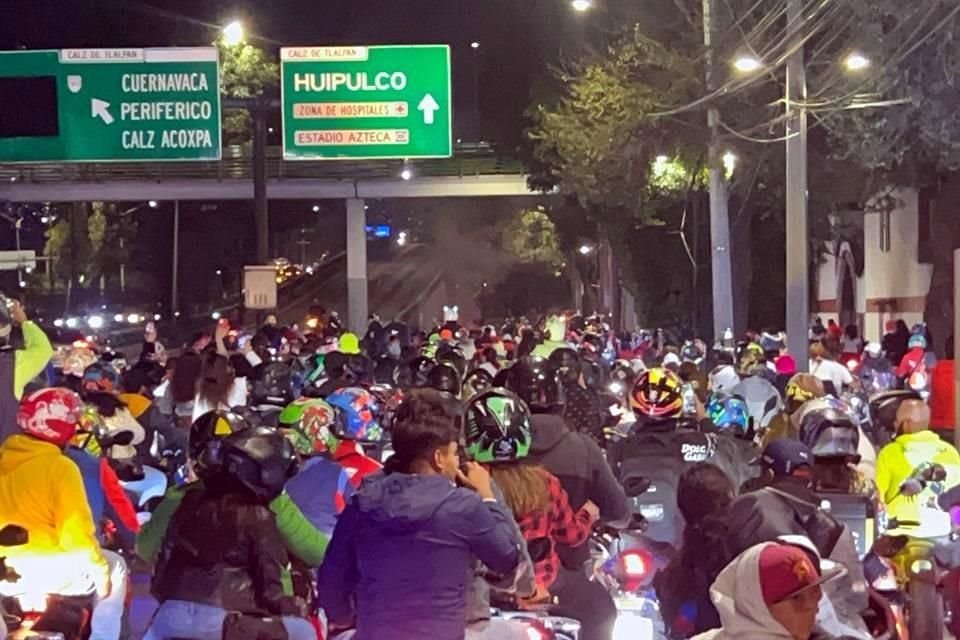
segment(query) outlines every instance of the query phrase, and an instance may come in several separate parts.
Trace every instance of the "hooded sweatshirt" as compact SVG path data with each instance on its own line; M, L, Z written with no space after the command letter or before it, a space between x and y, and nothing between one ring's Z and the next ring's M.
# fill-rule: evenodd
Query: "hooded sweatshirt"
M711 598L720 616L722 628L709 631L696 636L691 640L793 640L793 636L771 615L762 595L758 566L760 553L772 543L765 543L750 548L732 561L719 575L711 587ZM826 640L840 637L853 639L861 636L854 630L845 628L836 621L836 615L831 616L842 633L850 631L850 635L834 636L827 633L819 626L824 617L824 606L832 613L829 601L824 597L820 603L821 610L817 617L817 625L808 640Z
M79 468L57 446L23 434L14 434L0 445L0 524L17 524L29 532L29 542L25 545L5 548L3 555L13 558L30 555L49 556L67 555L80 561L89 563L99 584L107 581L107 566L96 537L96 529Z
M521 558L510 513L495 501L483 501L473 492L457 487L445 477L394 473L368 478L339 519L318 579L318 600L332 623L345 624L356 618L357 633L354 640L422 640L463 640L466 626L466 585L474 556L496 574L511 573Z
M732 561L719 575L711 587L711 598L719 614L723 627L695 636L693 640L793 640L792 635L772 617L762 595L758 567L760 552L770 544L761 544L750 548Z

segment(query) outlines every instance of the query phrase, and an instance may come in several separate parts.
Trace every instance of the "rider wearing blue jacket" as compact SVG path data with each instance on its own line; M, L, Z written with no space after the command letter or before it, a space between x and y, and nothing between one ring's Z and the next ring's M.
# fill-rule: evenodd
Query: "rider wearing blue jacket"
M494 573L505 574L514 570L522 558L510 512L495 500L488 473L478 465L468 462L465 474L460 471L458 449L464 409L454 397L430 388L412 392L399 409L392 435L395 452L384 475L368 477L340 518L319 575L318 598L334 631L356 624L356 640L388 638L395 640L463 640L466 632L466 586L471 558L476 557ZM457 487L457 482L472 489Z

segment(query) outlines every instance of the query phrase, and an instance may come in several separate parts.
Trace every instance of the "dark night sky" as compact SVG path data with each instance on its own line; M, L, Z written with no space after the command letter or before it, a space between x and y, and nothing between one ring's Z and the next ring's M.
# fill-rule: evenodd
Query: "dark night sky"
M597 17L576 15L569 8L569 0L263 0L259 1L137 0L0 0L0 49L27 48L184 46L208 44L216 36L218 27L239 16L263 46L400 43L448 43L453 47L454 88L459 110L472 106L474 64L479 62L481 110L495 137L514 142L521 128L519 116L527 106L533 82L545 76L547 63L555 61L561 51L573 51L583 40L584 32ZM482 43L478 60L469 45L475 40Z

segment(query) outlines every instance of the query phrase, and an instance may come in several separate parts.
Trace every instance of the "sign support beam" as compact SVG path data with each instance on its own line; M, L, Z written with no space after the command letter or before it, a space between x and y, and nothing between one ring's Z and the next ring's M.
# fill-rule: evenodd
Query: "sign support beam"
M358 335L363 335L366 329L366 321L368 317L368 292L366 238L366 213L364 200L356 198L346 199L346 247L347 269L348 311L348 327Z

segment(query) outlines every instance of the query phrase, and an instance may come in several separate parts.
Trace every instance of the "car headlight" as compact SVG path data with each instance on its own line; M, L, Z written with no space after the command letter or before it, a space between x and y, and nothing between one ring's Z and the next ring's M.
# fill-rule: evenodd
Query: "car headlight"
M87 324L90 329L98 330L104 327L105 321L103 317L99 315L92 315L87 318Z

